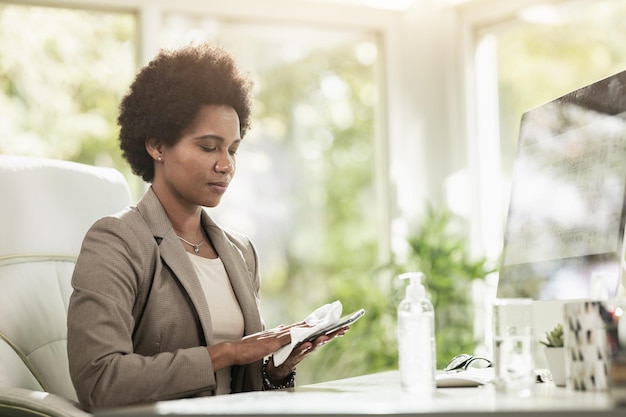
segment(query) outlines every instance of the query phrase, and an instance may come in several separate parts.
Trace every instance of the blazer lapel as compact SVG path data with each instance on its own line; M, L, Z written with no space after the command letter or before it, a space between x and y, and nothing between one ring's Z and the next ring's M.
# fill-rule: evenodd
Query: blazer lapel
M151 187L137 206L140 212L153 233L159 245L161 259L168 266L187 292L198 314L205 338L206 344L209 345L213 343L213 335L211 318L207 302L199 280L185 249L181 244L161 204Z
M213 221L207 213L203 209L202 218L202 222L208 234L210 239L223 263L232 286L233 290L241 308L244 319L245 326L244 333L247 335L258 332L262 330L262 325L259 313L259 308L251 276L244 257L239 248L230 241L222 229L217 225Z

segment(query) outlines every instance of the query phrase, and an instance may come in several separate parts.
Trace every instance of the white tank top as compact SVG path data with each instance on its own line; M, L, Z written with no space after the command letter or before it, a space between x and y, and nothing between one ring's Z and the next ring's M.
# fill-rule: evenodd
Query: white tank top
M220 258L210 259L195 255L188 252L189 257L196 271L209 307L215 343L235 340L239 340L243 337L244 329L244 322L242 312L223 264ZM227 367L216 373L217 386L217 394L229 394L231 390L231 368Z

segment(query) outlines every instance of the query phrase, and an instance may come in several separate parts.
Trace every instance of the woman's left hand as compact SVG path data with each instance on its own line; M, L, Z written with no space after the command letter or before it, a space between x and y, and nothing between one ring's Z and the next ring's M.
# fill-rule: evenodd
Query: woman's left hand
M343 336L349 329L349 325L330 334L320 336L311 342L304 342L295 347L287 359L279 366L275 368L273 360L270 361L266 370L268 379L273 382L278 382L282 381L290 375L295 369L296 365L312 353L319 347L338 337Z

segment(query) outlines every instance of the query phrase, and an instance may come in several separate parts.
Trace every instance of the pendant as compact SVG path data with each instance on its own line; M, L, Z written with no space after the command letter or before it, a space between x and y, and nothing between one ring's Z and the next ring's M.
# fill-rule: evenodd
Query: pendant
M194 251L196 254L199 253L199 245L193 245Z

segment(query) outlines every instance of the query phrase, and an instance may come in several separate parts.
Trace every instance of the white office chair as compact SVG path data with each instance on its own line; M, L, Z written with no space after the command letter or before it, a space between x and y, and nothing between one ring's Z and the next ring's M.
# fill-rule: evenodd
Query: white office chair
M0 415L23 416L85 417L90 415L79 408L75 391L70 380L66 347L66 317L71 287L71 275L85 233L94 221L105 215L114 213L131 204L130 190L123 176L116 170L57 160L0 155Z

